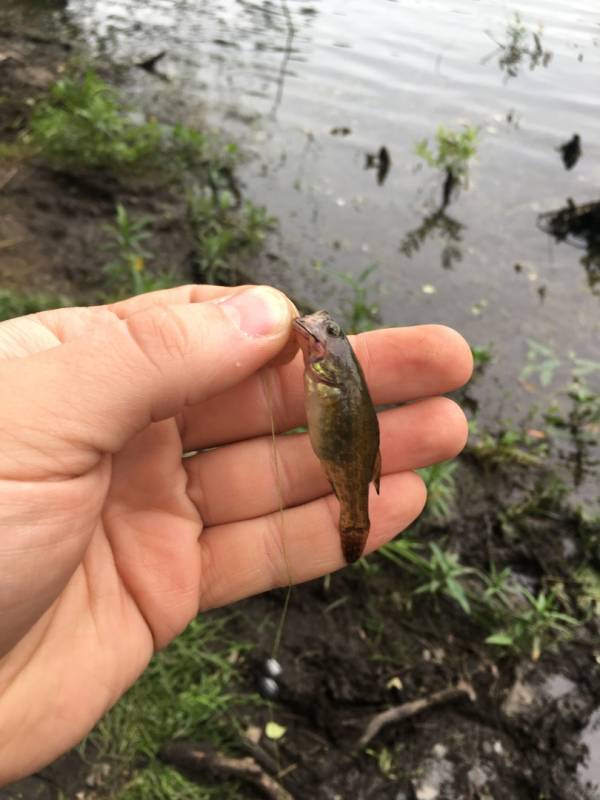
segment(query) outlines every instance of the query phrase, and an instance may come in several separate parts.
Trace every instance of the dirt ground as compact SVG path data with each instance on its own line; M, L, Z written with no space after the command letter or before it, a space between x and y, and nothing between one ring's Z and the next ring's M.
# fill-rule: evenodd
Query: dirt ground
M171 189L154 185L150 192L142 185L82 174L77 177L48 169L44 165L10 161L0 164L0 285L5 289L62 294L80 301L97 299L105 280L102 269L110 258L107 248L109 239L103 227L114 223L116 203L124 205L133 217L152 216L152 235L145 244L148 251L156 254L160 270L172 272L182 282L193 278L191 264L192 239L185 221L184 200ZM31 104L60 76L71 53L70 45L18 30L0 30L0 144L13 141L26 125Z
M574 639L556 651L545 650L539 662L506 654L503 658L482 643L482 633L448 600L407 603L411 588L406 575L392 563L379 558L371 569L357 568L294 589L280 657L283 668L280 697L274 702L278 721L288 729L277 756L286 772L280 781L297 800L436 800L487 800L581 800L600 796L579 783L577 770L586 753L580 735L600 702L600 649L597 623L581 627ZM61 292L76 298L96 296L102 285L101 268L106 259L102 224L113 221L116 201L164 220L147 246L180 275L189 275L189 242L179 201L166 190L155 195L95 179L76 181L38 165L7 163L0 167L0 286L5 289ZM497 524L497 490L480 480L479 468L466 459L461 470L460 516L451 526L450 540L467 564L508 564L538 585L545 575L569 575L561 540L570 533L568 520L528 519L528 539L510 543ZM27 119L28 99L44 91L59 74L69 53L68 45L7 28L0 32L0 142L12 141ZM255 692L262 664L269 654L285 595L280 591L241 603L232 623L234 633L256 645L240 666L239 691ZM72 752L35 776L0 791L0 800L103 797L102 791L89 789L90 766ZM470 683L475 697L447 703L383 730L365 751L356 746L372 715L389 707L455 686L460 679ZM434 526L421 533L433 541L440 533ZM478 499L468 501L473 483L479 483ZM268 722L268 708L255 724ZM246 788L242 797L256 796Z

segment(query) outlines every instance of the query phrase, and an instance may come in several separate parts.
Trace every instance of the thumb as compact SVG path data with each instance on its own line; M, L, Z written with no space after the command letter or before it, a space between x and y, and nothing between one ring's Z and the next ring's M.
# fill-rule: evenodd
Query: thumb
M117 452L131 436L151 423L178 415L187 405L195 404L242 381L276 356L288 341L294 308L284 295L271 287L253 287L209 302L151 306L123 319L113 319L76 339L28 357L9 360L0 365L0 434L6 443L0 452L0 476L5 478L36 479L80 475L94 465L102 452Z

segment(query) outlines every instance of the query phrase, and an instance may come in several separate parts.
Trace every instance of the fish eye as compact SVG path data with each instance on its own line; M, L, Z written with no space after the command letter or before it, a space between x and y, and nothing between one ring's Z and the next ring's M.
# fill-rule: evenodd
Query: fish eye
M327 323L326 330L328 334L336 337L341 335L341 329L339 325L332 321Z

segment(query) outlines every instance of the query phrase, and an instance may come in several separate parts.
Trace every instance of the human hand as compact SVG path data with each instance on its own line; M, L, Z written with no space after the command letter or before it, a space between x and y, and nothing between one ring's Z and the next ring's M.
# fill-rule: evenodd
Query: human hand
M78 742L142 672L156 648L164 647L198 612L288 583L287 561L294 582L305 581L344 566L337 529L338 505L306 436L278 436L277 447L284 511L285 556L273 460L269 413L259 370L279 355L289 341L293 306L276 290L193 286L145 295L106 307L63 309L1 323L0 329L0 785L36 770ZM372 494L368 552L386 542L420 513L426 497L423 482L412 470L453 456L465 445L465 416L450 399L434 396L462 385L471 373L471 354L464 340L452 330L438 325L364 333L353 341L376 404L418 401L380 414L383 473L380 498ZM276 429L283 432L304 422L301 355L291 362L267 370ZM182 459L183 452L201 450L195 457Z

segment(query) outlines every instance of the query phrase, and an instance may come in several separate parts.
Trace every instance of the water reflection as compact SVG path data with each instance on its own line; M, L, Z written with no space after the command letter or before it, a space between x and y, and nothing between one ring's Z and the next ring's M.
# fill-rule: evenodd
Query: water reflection
M565 206L557 210L543 213L538 216L538 226L546 233L554 237L557 242L565 241L572 245L587 250L580 262L586 271L588 285L594 294L600 294L600 201L593 202L576 205L572 199L568 198Z
M391 167L391 157L386 146L382 146L377 153L367 153L365 159L365 169L372 169L376 170L377 185L382 186L384 183Z
M519 14L515 13L513 20L507 26L504 42L499 42L488 30L488 34L498 47L481 61L486 63L499 54L498 66L505 74L505 80L517 77L520 69L524 63L529 63L529 69L533 70L539 66L547 67L552 58L553 54L550 50L544 48L542 44L542 35L543 29L541 25L537 30L530 33L522 22Z
M440 255L442 267L446 269L452 269L455 263L462 260L462 250L460 246L462 242L462 235L465 225L446 213L446 204L442 204L436 211L425 217L420 225L406 233L400 245L400 251L409 258L418 252L428 237L437 236L444 242Z

